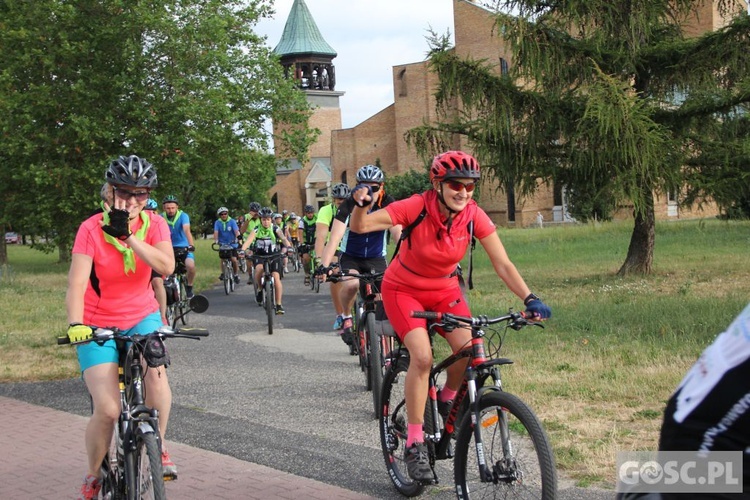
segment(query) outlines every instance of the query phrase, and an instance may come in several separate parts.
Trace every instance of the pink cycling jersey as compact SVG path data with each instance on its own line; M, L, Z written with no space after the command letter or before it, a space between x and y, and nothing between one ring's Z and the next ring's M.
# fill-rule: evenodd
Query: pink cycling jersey
M158 305L151 287L151 269L135 254L135 271L126 274L124 268L123 255L111 244L106 241L100 223L103 215L99 213L84 221L77 233L72 252L87 255L93 259L92 272L84 297L84 324L96 326L113 326L123 329L129 329L138 323L146 316L158 310ZM163 218L151 211L147 211L151 223L143 241L151 245L164 241L171 242L169 227ZM135 234L142 225L142 220L138 216L131 225L131 231Z

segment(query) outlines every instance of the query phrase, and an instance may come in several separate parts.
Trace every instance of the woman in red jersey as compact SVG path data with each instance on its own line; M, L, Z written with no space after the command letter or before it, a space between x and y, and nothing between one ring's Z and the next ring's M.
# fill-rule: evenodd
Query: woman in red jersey
M461 151L448 151L434 158L430 171L431 190L388 205L384 210L368 211L373 198L366 187L358 185L351 194L357 206L352 212L350 226L353 231L364 233L387 229L396 224L406 228L423 216L422 221L412 227L408 243L402 246L385 273L381 290L386 313L399 337L409 351L410 361L405 382L408 429L405 460L410 477L416 481L427 481L432 478L422 429L432 355L425 319L411 318L413 310L431 310L465 316L472 316L458 281L457 265L464 256L473 236L478 239L486 251L497 274L511 291L524 301L527 312L541 320L551 316L551 309L531 292L507 254L491 220L472 198L477 183L480 178L480 168L475 158ZM438 394L438 406L441 412L449 408L463 377L466 362L458 362L449 367L446 384ZM455 353L471 341L470 330L464 328L442 333Z

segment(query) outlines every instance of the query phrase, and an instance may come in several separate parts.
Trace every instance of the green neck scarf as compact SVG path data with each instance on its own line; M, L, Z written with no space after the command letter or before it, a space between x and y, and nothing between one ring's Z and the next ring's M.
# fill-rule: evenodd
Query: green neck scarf
M174 228L175 223L179 220L180 216L181 216L182 212L181 210L178 210L175 214L174 218L170 221L169 217L168 217L165 212L165 218L168 223L170 227Z
M106 242L114 246L123 256L124 268L125 275L136 270L135 269L136 265L134 252L130 247L126 247L121 241L104 232L104 237ZM143 241L150 225L150 217L143 211L141 211L140 216L142 223L141 228L135 233L135 237ZM105 225L108 225L110 220L108 212L104 212L103 217L103 221Z

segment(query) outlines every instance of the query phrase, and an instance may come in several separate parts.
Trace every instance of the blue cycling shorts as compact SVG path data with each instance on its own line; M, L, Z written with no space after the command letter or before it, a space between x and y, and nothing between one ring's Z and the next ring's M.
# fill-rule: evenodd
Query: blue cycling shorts
M81 372L92 366L107 363L118 363L118 351L114 340L109 340L101 346L94 342L85 343L77 346L77 354ZM163 325L161 318L161 314L157 311L147 316L137 324L125 332L127 335L151 333Z

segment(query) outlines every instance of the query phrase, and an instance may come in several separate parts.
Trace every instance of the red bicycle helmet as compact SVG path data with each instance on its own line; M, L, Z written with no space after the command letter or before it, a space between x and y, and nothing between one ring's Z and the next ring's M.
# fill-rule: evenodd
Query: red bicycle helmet
M461 151L448 151L435 157L430 170L430 181L436 180L441 181L452 178L463 178L480 179L480 168L478 163L475 158L468 154Z

